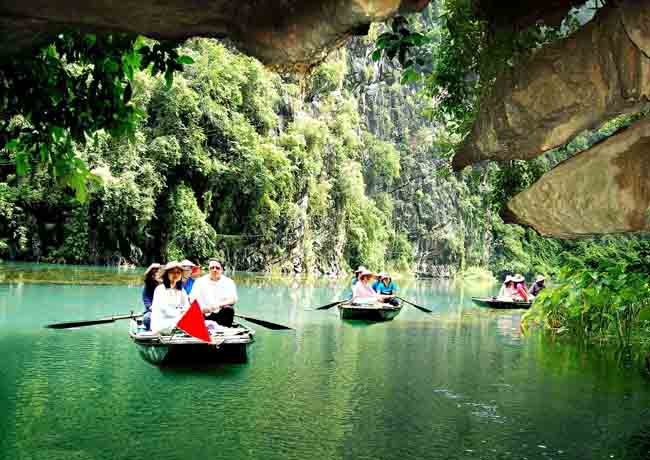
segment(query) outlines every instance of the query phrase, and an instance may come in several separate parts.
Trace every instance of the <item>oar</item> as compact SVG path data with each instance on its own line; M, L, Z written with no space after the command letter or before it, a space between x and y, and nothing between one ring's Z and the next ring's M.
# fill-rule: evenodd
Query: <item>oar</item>
M347 302L352 299L344 299L346 300L338 301L316 308L315 310L325 310L333 307L343 303Z
M118 320L128 319L141 317L141 314L136 314L132 313L130 314L120 315L92 320L79 321L69 322L55 323L46 325L45 328L60 329L75 328L88 326L92 326L101 324L105 324L114 322Z
M283 325L263 320L242 315L236 314L234 316L250 322L272 330L293 330L293 328Z
M433 311L424 307L420 306L409 301L401 297L397 297L397 298L410 305L426 313L433 313Z

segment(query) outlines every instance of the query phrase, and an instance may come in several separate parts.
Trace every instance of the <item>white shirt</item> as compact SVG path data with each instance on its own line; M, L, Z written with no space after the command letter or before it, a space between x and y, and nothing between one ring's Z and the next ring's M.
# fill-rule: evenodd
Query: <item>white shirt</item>
M155 288L151 310L151 330L155 333L170 333L180 319L182 315L189 307L189 302L187 294L183 289L167 288L162 284Z
M220 276L219 280L213 281L208 274L198 279L193 286L191 293L192 300L197 299L201 308L203 309L215 304L222 304L226 301L232 299L237 300L237 295L235 283L232 279L224 275ZM214 312L220 309L215 307Z

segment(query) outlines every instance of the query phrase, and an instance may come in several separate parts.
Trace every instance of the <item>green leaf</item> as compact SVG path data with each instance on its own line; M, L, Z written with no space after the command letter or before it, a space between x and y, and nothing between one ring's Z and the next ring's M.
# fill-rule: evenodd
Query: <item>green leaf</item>
M174 75L173 71L169 70L167 70L164 75L165 80L166 84L166 87L168 90L172 88Z
M377 49L375 50L374 50L371 56L372 60L375 61L379 61L381 58L382 53L381 50Z
M177 63L187 65L194 64L194 61L192 57L188 55L181 55L177 57L176 60Z

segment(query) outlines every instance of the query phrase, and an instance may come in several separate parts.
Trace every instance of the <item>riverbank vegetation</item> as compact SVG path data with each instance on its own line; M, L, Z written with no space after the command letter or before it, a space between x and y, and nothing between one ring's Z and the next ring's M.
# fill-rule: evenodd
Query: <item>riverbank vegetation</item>
M485 265L501 278L507 273L543 273L552 275L551 286L539 296L525 320L541 324L553 331L591 339L613 341L625 347L633 342L647 344L650 325L648 255L649 239L645 236L596 238L578 242L570 242L541 237L533 231L516 225L506 225L500 216L513 196L529 187L558 163L588 148L647 115L647 110L633 115L622 116L593 131L583 133L567 144L529 161L514 160L475 167L464 173L465 180L487 197L481 210L487 221L482 231L490 234L490 257ZM502 71L541 47L568 35L591 18L604 3L587 1L581 8L573 9L558 28L547 27L540 23L531 25L525 30L494 30L469 0L448 0L438 3L436 26L421 20L408 21L398 17L376 42L373 59L386 61L401 69L403 80L421 80L421 94L437 102L425 115L446 128L450 139L462 139L468 132L478 113L481 97ZM461 258L459 274L465 272ZM464 204L464 213L472 207ZM471 252L465 251L465 257L471 258Z
M599 244L581 242L576 244L572 252L566 253L562 258L561 266L554 277L552 287L542 292L535 301L532 309L528 311L522 320L538 324L557 333L604 341L612 341L623 346L628 346L634 342L646 345L650 324L650 241L645 238L634 237L622 238L605 237L598 240Z

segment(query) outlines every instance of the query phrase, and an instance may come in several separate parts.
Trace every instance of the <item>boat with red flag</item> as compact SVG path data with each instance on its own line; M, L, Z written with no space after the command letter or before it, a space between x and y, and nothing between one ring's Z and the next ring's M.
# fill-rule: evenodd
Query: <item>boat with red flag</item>
M247 348L254 340L255 330L238 323L233 323L233 327L223 327L208 321L209 342L191 335L180 329L175 329L170 335L164 335L145 330L140 319L132 319L130 322L129 335L135 344L140 354L146 361L157 365L198 363L202 364L214 362L245 362L247 358Z

